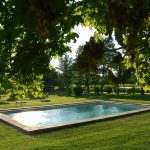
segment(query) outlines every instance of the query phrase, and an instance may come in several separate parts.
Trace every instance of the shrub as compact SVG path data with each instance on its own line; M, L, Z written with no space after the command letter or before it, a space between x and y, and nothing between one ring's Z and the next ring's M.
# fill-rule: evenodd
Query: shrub
M118 88L118 92L121 93L126 93L126 89L124 88Z
M112 87L106 87L105 90L108 94L111 94L112 92Z
M136 91L134 87L133 87L129 89L127 89L127 94L135 94Z
M94 93L97 95L99 95L100 89L99 87L94 87Z
M14 101L18 99L18 95L14 93L11 93L10 97L6 100L9 101Z
M74 89L75 96L82 96L83 90L84 89L80 86L76 86Z

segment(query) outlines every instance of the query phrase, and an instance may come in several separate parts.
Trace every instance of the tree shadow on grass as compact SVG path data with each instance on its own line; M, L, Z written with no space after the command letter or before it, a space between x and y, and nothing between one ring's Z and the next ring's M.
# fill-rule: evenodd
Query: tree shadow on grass
M98 96L94 95L84 96L84 98L91 99L106 100L114 100L118 101L127 100L132 100L141 101L139 100L144 101L149 101L150 103L150 94L141 95L137 94L133 95L129 95L125 94L127 95L102 95Z
M142 95L137 93L135 94L118 94L120 95L114 94L108 94L104 93L104 94L97 95L93 93L85 93L81 96L75 96L74 94L70 94L66 91L58 91L60 90L56 91L55 92L50 94L51 96L51 94L54 95L63 96L77 98L75 99L82 98L86 98L88 100L101 100L112 101L110 100L117 101L138 101L136 102L141 101L150 102L150 94L146 94Z
M63 91L59 90L55 90L57 91L54 91L48 94L51 95L64 96L68 97L72 97L72 93L70 93L70 92L66 90L61 90Z
M0 102L0 105L6 105L11 103L5 102Z

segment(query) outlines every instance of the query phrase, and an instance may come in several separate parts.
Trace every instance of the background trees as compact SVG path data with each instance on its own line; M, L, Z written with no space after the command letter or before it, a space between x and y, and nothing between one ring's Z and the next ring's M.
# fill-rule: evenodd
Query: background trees
M67 90L71 87L73 78L73 72L72 67L73 63L73 59L68 56L70 55L65 55L59 59L59 68L58 66L59 74L59 87L62 89L67 89Z

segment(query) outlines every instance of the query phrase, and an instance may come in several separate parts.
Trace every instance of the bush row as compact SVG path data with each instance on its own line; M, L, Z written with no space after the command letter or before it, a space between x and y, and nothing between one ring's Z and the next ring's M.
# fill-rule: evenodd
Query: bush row
M138 88L133 87L129 88L114 88L110 86L105 87L103 88L103 92L105 92L109 94L114 93L112 92L117 93L123 93L130 94L141 93L142 92L143 94L144 91L137 87ZM100 92L101 94L101 89L98 87L94 87L94 90L93 90L95 94L99 95ZM149 90L147 91L146 92L146 93L150 93L150 90Z
M113 93L117 93L117 94L121 93L128 94L143 93L145 91L141 91L141 88L136 87L126 88L121 88L123 87L119 88L114 88L110 86L107 86L103 88L103 92L106 93L110 94ZM76 86L74 89L74 92L75 96L82 96L84 90L85 92L85 89L84 88L80 86ZM101 88L100 88L96 86L95 86L92 91L97 95L100 95L98 94L102 93ZM150 93L150 91L145 92L148 93Z

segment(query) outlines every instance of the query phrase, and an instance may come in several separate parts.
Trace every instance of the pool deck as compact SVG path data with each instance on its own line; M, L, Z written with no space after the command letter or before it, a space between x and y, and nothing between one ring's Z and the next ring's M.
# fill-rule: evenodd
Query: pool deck
M110 101L94 100L92 101L81 102L69 103L62 104L48 105L40 106L28 107L16 108L6 109L0 110L0 121L1 121L9 125L14 127L19 130L27 134L35 134L44 132L48 131L52 131L57 130L62 128L76 126L90 123L94 122L98 122L106 120L109 120L122 117L127 116L133 115L141 113L148 112L150 111L150 106L149 104L131 103ZM24 125L17 121L16 121L10 117L2 113L7 112L18 112L30 110L35 110L49 108L55 108L59 107L72 106L80 104L88 104L92 103L111 103L116 104L133 105L140 105L144 107L144 108L137 110L135 110L124 112L111 115L96 117L88 119L86 119L69 123L70 122L57 125L48 125L39 127L35 126L32 127Z

